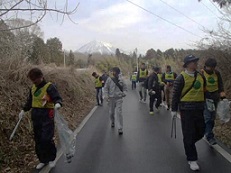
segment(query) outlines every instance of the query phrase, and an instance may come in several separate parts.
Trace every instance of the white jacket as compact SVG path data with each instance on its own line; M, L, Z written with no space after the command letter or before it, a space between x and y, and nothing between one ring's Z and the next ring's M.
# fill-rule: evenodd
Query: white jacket
M104 89L104 93L105 97L110 98L121 98L126 96L127 88L127 87L121 75L119 75L119 83L123 88L123 92L122 92L112 79L113 78L109 77L108 78L105 84Z

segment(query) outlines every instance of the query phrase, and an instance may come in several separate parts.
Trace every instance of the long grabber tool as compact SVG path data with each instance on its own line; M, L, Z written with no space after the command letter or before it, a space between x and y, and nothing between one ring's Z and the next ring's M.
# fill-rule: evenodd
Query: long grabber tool
M171 139L173 137L173 133L175 133L175 139L176 137L176 117L174 117L172 118L172 122L171 135Z
M10 136L9 140L13 140L11 139L13 138L16 131L23 117L21 117L18 121L11 135Z

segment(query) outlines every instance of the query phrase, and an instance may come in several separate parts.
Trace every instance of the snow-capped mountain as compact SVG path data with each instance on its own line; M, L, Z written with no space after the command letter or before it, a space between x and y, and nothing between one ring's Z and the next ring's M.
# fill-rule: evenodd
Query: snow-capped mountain
M92 41L88 43L78 49L77 52L80 52L86 54L91 54L95 53L104 54L110 55L112 54L114 55L116 50L117 49L110 44L105 42L99 41Z

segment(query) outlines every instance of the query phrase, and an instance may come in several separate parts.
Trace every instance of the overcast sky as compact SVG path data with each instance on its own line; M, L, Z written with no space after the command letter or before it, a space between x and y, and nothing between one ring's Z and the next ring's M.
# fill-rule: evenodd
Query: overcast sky
M45 19L40 24L40 26L44 32L44 37L45 41L49 38L58 37L63 44L63 48L67 50L71 50L75 51L88 42L95 40L107 42L120 49L126 51L133 51L136 47L140 53L145 53L149 48L158 49L164 51L170 48L185 48L183 49L192 48L193 43L201 39L205 34L202 30L203 26L207 29L212 29L216 28L219 14L217 5L212 3L212 0L202 0L202 3L195 0L130 0L130 2L123 0L69 0L68 8L71 9L79 3L78 11L70 18L78 24L71 22L67 17L61 25L61 15L58 20L57 20L55 15L47 15ZM135 3L136 5L132 4L131 2ZM62 6L62 4L56 4L58 5Z

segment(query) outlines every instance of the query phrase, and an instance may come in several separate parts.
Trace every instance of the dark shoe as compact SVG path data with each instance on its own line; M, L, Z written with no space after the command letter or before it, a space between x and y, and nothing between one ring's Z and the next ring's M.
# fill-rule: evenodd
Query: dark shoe
M111 127L114 128L115 126L115 124L113 123L111 123Z
M215 139L213 138L212 138L208 140L209 144L212 145L216 145L217 143Z
M102 106L102 104L97 104L98 106Z
M122 129L118 129L118 134L121 135L123 134L123 130Z

